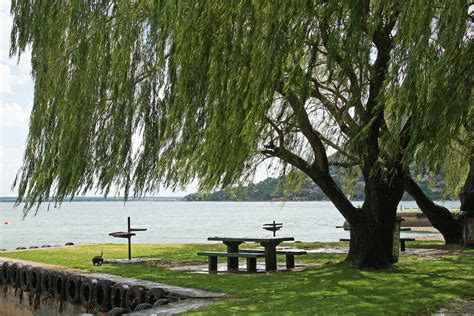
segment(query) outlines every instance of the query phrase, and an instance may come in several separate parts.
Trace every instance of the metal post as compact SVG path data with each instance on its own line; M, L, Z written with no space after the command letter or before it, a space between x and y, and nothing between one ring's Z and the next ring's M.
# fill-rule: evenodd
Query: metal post
M401 240L400 239L400 233L401 223L404 219L400 217L397 216L395 222L393 234L393 248L392 252L393 260L394 262L398 262L400 250L403 251L405 250L401 250L402 246L404 247Z
M128 259L131 260L131 236L129 236L128 239ZM128 223L128 233L130 233L131 232L130 217L127 217Z
M462 212L463 224L463 245L467 247L473 247L474 245L474 212L470 212L464 211Z
M273 223L273 237L276 237L276 225L274 220Z

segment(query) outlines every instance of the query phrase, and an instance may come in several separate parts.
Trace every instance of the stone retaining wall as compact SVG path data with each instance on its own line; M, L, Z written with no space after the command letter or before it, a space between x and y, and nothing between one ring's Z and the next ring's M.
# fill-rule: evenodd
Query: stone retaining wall
M147 281L127 278L111 275L72 269L66 269L62 267L17 260L13 261L6 258L0 258L1 273L0 280L2 291L0 291L0 305L1 315L75 315L83 313L89 313L95 315L108 315L113 308L125 308L129 311L133 311L140 304L145 304L148 308L142 312L134 312L133 315L164 314L177 313L209 304L226 297L226 295L189 288L185 288Z

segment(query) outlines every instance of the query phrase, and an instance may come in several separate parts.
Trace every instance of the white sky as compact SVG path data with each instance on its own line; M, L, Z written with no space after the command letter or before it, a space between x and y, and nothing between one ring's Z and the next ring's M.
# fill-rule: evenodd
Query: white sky
M17 189L11 189L11 187L16 175L22 164L23 154L28 132L28 125L33 99L33 81L31 77L30 52L26 52L18 63L16 57L9 59L10 38L10 34L12 23L12 19L10 15L10 0L0 0L0 137L1 141L0 146L0 175L1 179L0 196L17 196ZM173 192L169 190L163 190L159 192L158 196L181 196L197 191L196 184L192 184L184 191ZM269 176L264 167L258 170L255 180L259 181Z
M33 81L31 77L30 52L22 55L21 60L17 64L17 57L9 59L10 38L10 34L12 23L12 19L10 15L10 0L0 0L0 136L1 140L0 147L0 175L1 179L0 196L17 196L17 189L12 190L11 187L16 175L22 164L23 154L28 132L28 125L33 99ZM196 191L196 185L191 185L183 192L173 192L169 190L163 190L159 192L158 196L180 196Z
M24 56L17 65L17 58L9 59L10 33L12 20L9 14L10 3L9 0L0 0L0 136L1 140L0 147L1 181L0 196L16 196L16 191L11 191L11 186L15 177L16 173L20 168L27 135L28 122L33 96L33 82L30 75L30 59L29 54Z

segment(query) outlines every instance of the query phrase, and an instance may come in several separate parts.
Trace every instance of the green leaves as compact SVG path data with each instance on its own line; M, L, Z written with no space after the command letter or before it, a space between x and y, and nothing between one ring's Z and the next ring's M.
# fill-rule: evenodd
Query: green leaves
M413 159L430 167L434 167L440 161L439 157L444 154L453 138L457 135L464 124L472 124L473 117L469 110L472 105L472 86L473 62L472 36L467 29L468 21L469 1L459 1L455 3L441 1L436 3L419 1L410 6L402 7L397 29L393 59L393 66L390 70L387 98L396 104L391 111L402 118L411 115L417 126L412 130L405 160L409 162Z
M303 134L291 106L290 93L304 106L316 135L320 135L326 147L331 146L361 164L390 164L401 158L407 163L421 156L431 163L446 144L443 138L455 135L460 125L466 122L466 102L471 96L472 40L466 37L467 3L444 3L381 1L137 1L88 1L58 2L14 0L12 4L13 24L11 53L20 55L31 44L35 95L25 159L19 178L19 198L28 197L27 208L51 195L58 200L96 188L105 195L114 188L138 195L158 190L162 186L176 188L198 179L202 191L243 181L255 167L265 146L276 142L276 133L266 118L272 118L282 130L285 148L311 162L315 159L323 159L320 152L316 155ZM408 116L421 128L412 128L406 151L400 155L398 139ZM375 135L378 158L367 163L367 140ZM375 41L386 35L384 68L374 64L381 52ZM393 166L383 165L381 169L391 170Z

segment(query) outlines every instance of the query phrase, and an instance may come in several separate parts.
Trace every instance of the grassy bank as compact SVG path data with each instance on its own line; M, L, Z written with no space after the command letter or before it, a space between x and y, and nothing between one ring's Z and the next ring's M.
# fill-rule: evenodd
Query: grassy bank
M409 255L401 256L400 262L390 270L378 271L361 271L340 262L346 255L328 254L311 254L297 258L297 262L315 265L300 272L260 274L225 274L217 275L199 274L171 271L166 268L147 264L91 266L90 259L103 250L105 259L125 257L127 245L87 245L67 248L54 248L43 250L7 252L0 255L7 257L61 265L73 268L78 268L130 277L230 294L233 298L204 308L197 311L205 314L240 313L274 313L283 312L331 314L411 314L430 313L449 302L462 297L474 296L474 249L464 250L457 247L446 247L437 242L418 242L409 246L438 249L449 249L450 252L434 258L425 258ZM195 256L198 250L225 250L221 245L205 244L189 244L187 245L134 245L134 257L161 257L164 263L206 263L206 259ZM308 247L322 246L320 243L292 244Z

